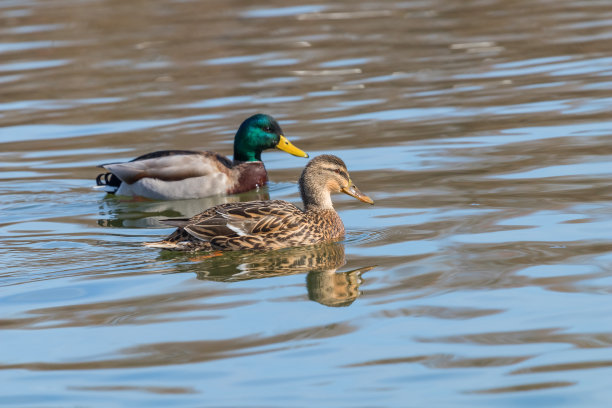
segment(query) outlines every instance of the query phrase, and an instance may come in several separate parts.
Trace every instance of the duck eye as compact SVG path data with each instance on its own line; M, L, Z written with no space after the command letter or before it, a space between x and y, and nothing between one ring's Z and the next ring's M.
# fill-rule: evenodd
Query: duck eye
M264 131L268 133L271 133L272 132L272 128L268 126L267 126L263 128Z

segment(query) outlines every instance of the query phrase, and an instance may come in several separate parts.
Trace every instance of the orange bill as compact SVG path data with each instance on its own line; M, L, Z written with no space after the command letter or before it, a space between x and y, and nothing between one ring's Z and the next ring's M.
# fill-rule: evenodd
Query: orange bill
M374 204L374 202L371 198L364 194L351 182L349 186L341 189L342 192L355 198L363 202L370 204Z

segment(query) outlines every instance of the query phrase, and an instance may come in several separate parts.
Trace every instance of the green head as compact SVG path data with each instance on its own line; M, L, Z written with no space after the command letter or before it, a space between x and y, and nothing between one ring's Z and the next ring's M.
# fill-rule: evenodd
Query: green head
M234 143L234 161L261 161L261 152L266 149L277 148L299 157L308 157L308 155L301 150L291 144L284 136L281 128L274 118L268 115L262 114L256 114L246 119L239 128L235 136Z

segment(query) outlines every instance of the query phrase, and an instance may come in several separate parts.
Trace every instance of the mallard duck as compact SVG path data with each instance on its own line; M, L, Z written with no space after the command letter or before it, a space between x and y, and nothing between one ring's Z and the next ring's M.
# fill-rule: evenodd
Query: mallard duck
M180 227L163 241L144 244L150 247L177 250L231 251L248 249L267 250L335 241L344 236L344 226L331 201L331 193L342 192L366 203L373 204L373 200L362 193L351 180L344 162L338 157L331 155L322 155L313 159L307 164L300 177L299 186L304 209L299 208L289 202L278 200L258 201L222 204L211 208L189 219L168 220L168 224Z
M281 128L273 117L263 114L257 114L246 119L240 126L234 138L234 152L233 161L218 153L205 151L170 150L152 152L138 157L129 162L104 164L100 166L110 172L97 175L96 181L98 186L105 186L108 192L119 195L138 196L161 200L170 200L200 198L220 194L235 194L251 190L264 185L267 181L267 173L261 158L261 151L275 147L298 157L309 157L306 153L296 147L285 138Z

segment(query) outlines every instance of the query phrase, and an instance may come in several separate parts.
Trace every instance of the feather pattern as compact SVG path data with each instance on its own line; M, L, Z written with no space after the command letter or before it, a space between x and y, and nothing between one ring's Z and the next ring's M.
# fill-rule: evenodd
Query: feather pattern
M184 152L164 151L153 157L139 158L133 161L122 163L111 163L100 166L114 174L124 182L128 184L132 184L144 178L155 178L165 181L175 181L193 177L209 176L215 173L220 172L228 174L231 167L231 162L228 163L228 159L220 155L213 152ZM160 155L163 153L167 155Z
M162 200L199 198L220 194L234 194L251 190L264 185L267 181L267 173L262 162L245 162L234 164L225 157L213 152L180 152L172 155L146 158L125 163L116 163L101 165L121 181L115 191L116 195L139 196Z
M308 157L308 155L291 144L282 134L281 128L273 118L267 115L258 114L245 119L234 137L234 160L217 153L208 151L168 150L154 152L142 155L129 162L111 163L101 165L108 173L99 174L96 179L96 184L110 193L128 196L139 196L162 200L185 199L199 198L221 194L237 194L258 188L266 184L268 179L266 170L261 159L261 151L275 147L297 156Z
M208 209L192 218L186 223L181 219L178 229L163 241L145 244L151 247L180 250L218 250L273 249L335 241L342 238L345 232L343 223L331 204L329 197L332 192L344 192L372 205L372 200L357 189L350 179L344 163L334 156L324 155L312 160L306 167L300 179L300 185L305 208L301 209L289 202L278 200L258 201L222 204Z

